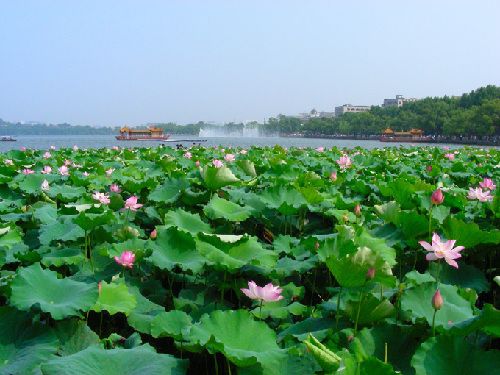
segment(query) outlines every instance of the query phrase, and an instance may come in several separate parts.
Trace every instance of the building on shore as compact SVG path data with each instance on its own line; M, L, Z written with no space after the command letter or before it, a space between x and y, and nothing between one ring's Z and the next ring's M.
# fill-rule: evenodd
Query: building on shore
M368 111L373 107L371 106L355 106L351 104L343 104L345 105L335 107L335 117L337 117L342 114L347 113L358 113Z
M404 95L396 95L396 99L384 99L384 101L382 105L382 108L393 107L402 107L405 103L418 101L420 99L412 98L407 99L402 96Z

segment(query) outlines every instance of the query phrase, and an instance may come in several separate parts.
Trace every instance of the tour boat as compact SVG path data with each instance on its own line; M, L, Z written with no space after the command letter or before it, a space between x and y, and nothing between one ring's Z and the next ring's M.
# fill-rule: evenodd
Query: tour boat
M0 141L18 141L10 136L0 136Z
M119 130L120 135L115 137L117 140L126 141L163 141L168 139L170 135L163 135L163 129L157 128L152 126L147 129L130 129L125 126Z
M379 141L383 142L406 143L404 142L410 143L427 142L431 141L430 137L424 136L422 130L418 129L412 129L407 132L395 132L388 127L383 133L383 134L379 139Z

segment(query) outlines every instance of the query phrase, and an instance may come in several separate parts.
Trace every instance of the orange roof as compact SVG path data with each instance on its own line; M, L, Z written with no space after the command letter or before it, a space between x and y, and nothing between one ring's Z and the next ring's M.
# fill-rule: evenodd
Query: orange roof
M383 134L392 134L395 132L388 127L387 129L383 131Z

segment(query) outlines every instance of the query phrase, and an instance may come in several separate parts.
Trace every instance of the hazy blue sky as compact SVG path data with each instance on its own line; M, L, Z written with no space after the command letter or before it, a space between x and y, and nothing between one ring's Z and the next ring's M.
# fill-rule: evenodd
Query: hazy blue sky
M38 120L43 122L117 126L171 121L183 124L201 120L222 122L254 120L259 121L282 114L295 114L315 108L319 111L333 111L335 106L350 103L357 105L380 105L384 98L391 98L398 94L418 98L461 94L489 84L500 86L500 1L380 1L271 1L180 1L86 1L0 0L0 117L7 121Z

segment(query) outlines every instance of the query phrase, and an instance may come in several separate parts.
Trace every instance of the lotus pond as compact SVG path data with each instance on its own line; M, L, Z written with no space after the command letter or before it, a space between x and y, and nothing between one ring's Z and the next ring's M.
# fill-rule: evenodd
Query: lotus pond
M495 184L500 183L500 151L493 149L465 148L451 152L442 148L411 147L364 150L276 148L231 149L194 147L186 151L169 148L13 150L0 155L0 374L88 375L187 374L381 374L500 374L500 316L498 294L500 287L500 201Z

